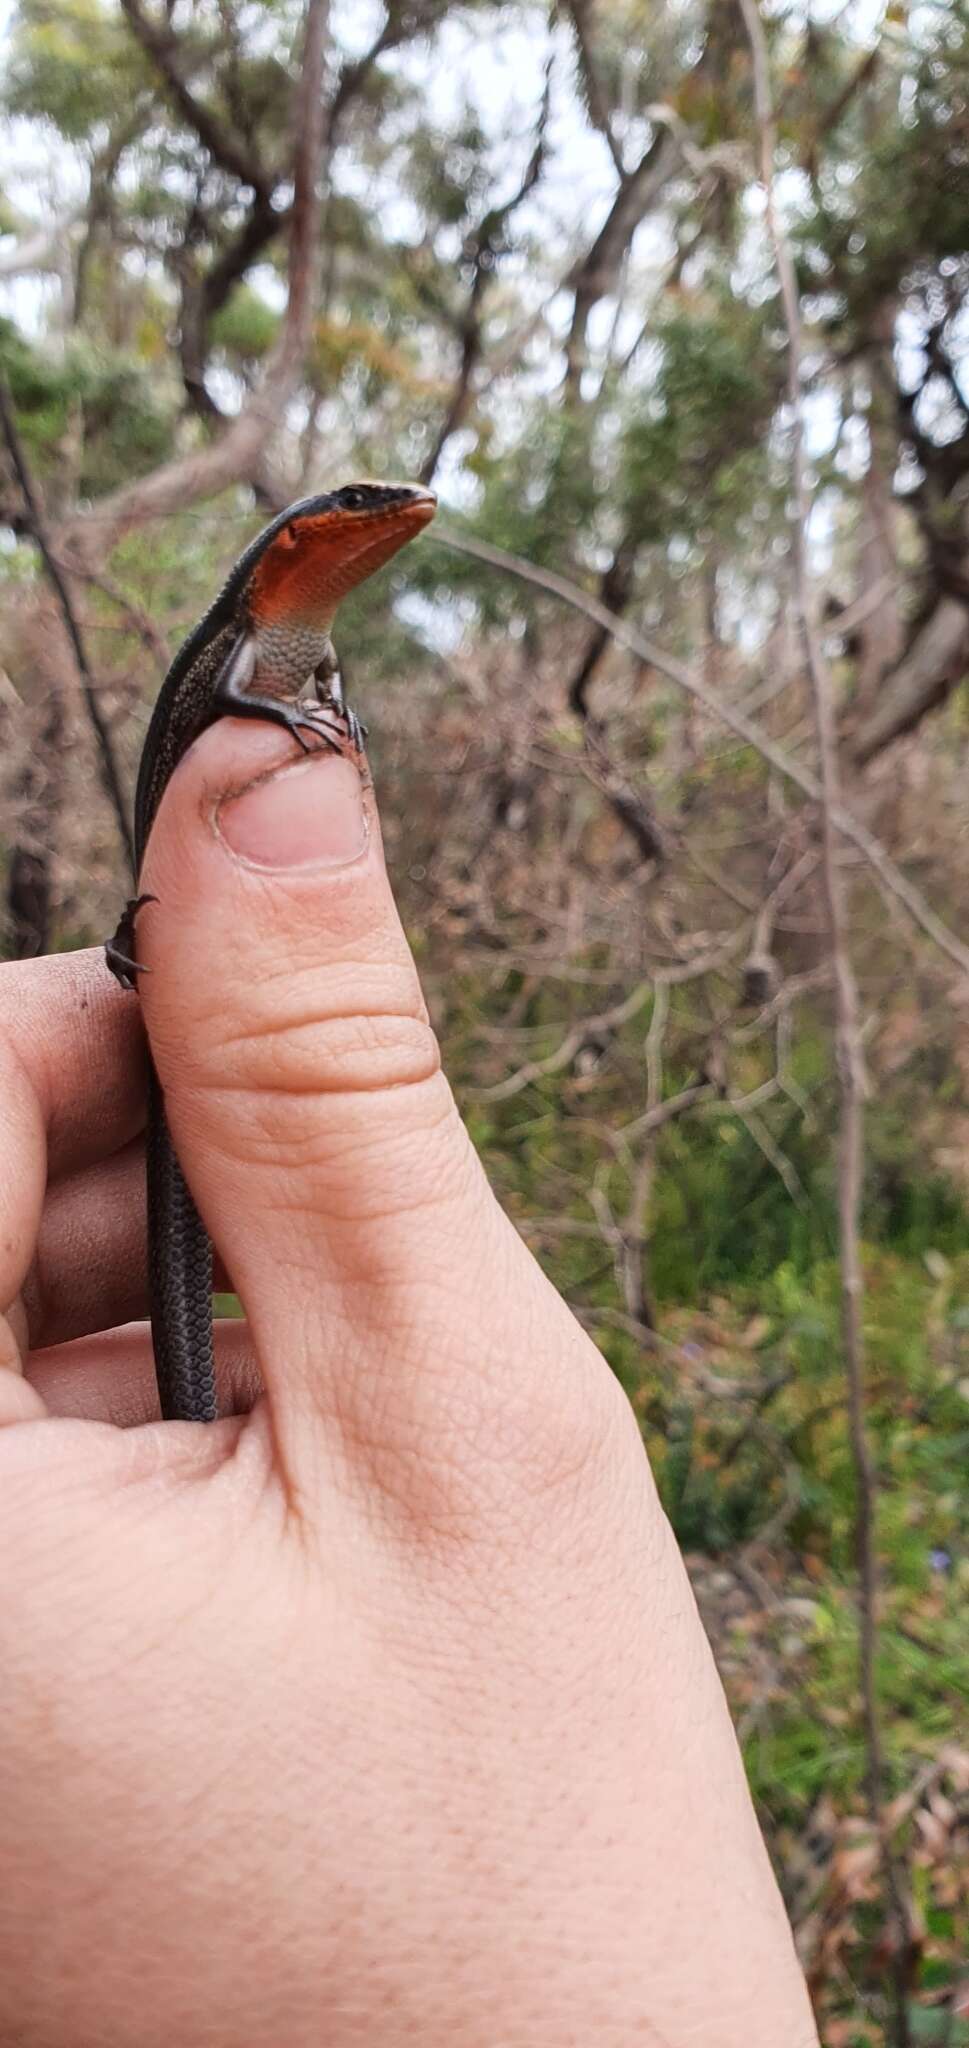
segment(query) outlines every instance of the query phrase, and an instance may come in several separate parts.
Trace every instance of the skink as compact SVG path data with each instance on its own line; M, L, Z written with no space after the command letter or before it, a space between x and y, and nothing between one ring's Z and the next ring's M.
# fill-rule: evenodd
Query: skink
M389 559L430 521L437 506L434 494L422 487L392 483L358 483L294 503L261 532L243 552L211 607L180 648L162 686L143 747L135 799L135 850L139 871L152 823L167 782L189 745L203 729L224 715L257 717L281 724L304 748L313 743L362 747L362 727L346 704L330 634L337 606L345 594ZM219 1416L212 1329L212 1249L169 1135L162 1089L151 1064L146 1139L149 1296L156 1374L165 1418L211 1421ZM108 965L124 987L134 988L139 971L134 930L137 914L149 896L130 902L106 951ZM315 696L305 701L301 694L311 682Z

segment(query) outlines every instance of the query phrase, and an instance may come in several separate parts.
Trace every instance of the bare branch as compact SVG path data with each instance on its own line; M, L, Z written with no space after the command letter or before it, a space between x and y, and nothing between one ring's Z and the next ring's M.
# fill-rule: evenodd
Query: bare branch
M0 249L0 278L13 278L24 275L61 271L66 250L70 250L83 233L82 215L75 211L46 229L26 230L22 239L15 240L10 248Z
M860 89L870 83L876 72L881 54L881 44L876 42L869 51L865 52L839 92L828 106L819 113L814 127L810 130L804 158L805 167L812 178L816 176L820 142L836 128Z
M216 114L194 94L187 80L179 39L168 24L155 21L137 0L121 0L123 11L137 40L154 65L174 106L198 136L214 163L268 200L274 183L253 152L244 146L237 132L225 127Z
M846 605L825 612L823 621L825 636L840 636L849 634L865 622L888 600L894 600L901 580L897 573L886 573Z
M504 245L505 232L512 216L536 186L541 175L545 157L553 59L550 54L545 67L544 86L530 158L518 188L508 200L489 210L465 239L465 258L472 263L472 277L466 305L459 326L462 344L460 364L442 424L421 471L421 482L431 482L446 444L466 416L472 397L472 379L482 349L483 305L487 285Z
M600 578L599 594L600 602L614 613L622 614L632 593L634 571L638 549L635 535L628 531L617 544L611 561ZM584 721L589 718L588 690L611 638L609 629L599 624L590 636L577 669L568 687L568 701L571 709Z
M604 727L588 718L584 724L585 769L589 780L603 797L635 848L640 860L659 868L665 863L668 851L665 837L645 789L636 787L608 749Z
M616 288L624 258L636 228L657 199L682 158L679 142L665 126L657 135L637 165L623 175L608 215L588 251L573 267L565 282L574 292L573 318L566 346L567 371L566 384L573 392L577 391L585 359L586 335L590 316L596 303Z
M556 1049L542 1059L530 1061L493 1086L471 1091L476 1100L500 1101L518 1093L532 1082L558 1072L569 1065L587 1039L618 1028L637 1014L653 998L654 982L650 980L641 983L620 1003L594 1016L584 1018L568 1031Z
M891 742L914 728L926 713L945 701L964 674L969 660L969 612L964 604L952 596L942 595L896 667L883 678L876 701L868 717L861 724L854 741L853 754L859 766L868 763Z
M103 595L124 614L129 626L152 655L163 677L170 666L170 651L165 636L147 611L132 601L110 577L90 570L75 570L79 578ZM60 566L65 575L71 573L63 562Z
M183 287L179 348L183 382L192 407L202 417L219 420L222 416L205 383L210 325L236 285L255 261L263 255L270 242L290 225L290 213L275 209L265 196L257 194L242 227L220 252L202 278Z
M652 1134L697 1104L709 1101L714 1093L713 1084L706 1080L698 1080L671 1096L657 1102L634 1120L620 1129L615 1135L626 1145L636 1139Z
M758 1148L778 1175L794 1205L804 1212L810 1205L802 1182L792 1162L776 1142L769 1128L755 1111L744 1112L735 1106L735 1112Z
M568 579L474 538L438 530L433 540L537 586L606 628L614 639L698 701L714 717L740 736L784 777L815 802L822 800L820 781L693 672ZM878 839L839 801L830 813L839 833L859 848L886 889L905 906L913 920L964 973L969 973L969 948L950 931L917 889L900 871Z
M716 945L689 959L655 969L647 980L642 981L620 1002L608 1010L584 1018L569 1030L555 1051L538 1061L530 1061L497 1084L467 1091L471 1100L503 1100L519 1092L533 1081L561 1070L570 1063L587 1040L617 1029L640 1011L660 987L666 989L699 979L708 972L721 970L743 945L746 935L743 927L729 933ZM665 1104L658 1104L655 1113L656 1125L666 1120ZM701 1092L710 1092L704 1081ZM687 1105L677 1102L677 1111ZM693 1090L685 1092L694 1100Z
M834 979L840 1112L838 1192L842 1338L848 1389L851 1443L856 1480L856 1542L859 1577L860 1671L866 1737L869 1808L880 1846L883 1878L896 1933L894 1964L894 2028L896 2048L909 2048L908 1996L910 1917L884 1814L884 1766L875 1669L878 1585L875 1528L877 1481L867 1430L864 1376L863 1275L860 1252L860 1209L863 1166L865 1081L857 988L850 950L848 920L837 843L840 782L832 688L819 631L810 572L808 529L811 507L804 448L802 404L803 346L799 297L792 255L774 193L776 138L767 47L758 0L739 0L751 47L761 175L788 336L788 386L792 423L792 461L795 501L794 548L797 600L813 703L821 783L822 875Z
M587 1306L571 1300L568 1305L585 1328L604 1323L636 1338L662 1361L675 1365L686 1381L695 1384L704 1394L733 1403L745 1399L762 1399L772 1393L780 1383L776 1375L763 1383L717 1374L697 1360L686 1346L681 1346L656 1331L646 1331L623 1311L610 1306ZM544 1223L538 1226L544 1230L551 1226Z
M17 428L13 405L6 379L0 373L0 424L23 495L31 532L42 558L45 570L56 595L74 654L85 705L94 736L101 778L112 809L131 874L135 874L134 848L120 774L109 729L104 719L98 697L98 692L67 583L49 543L44 519Z
M605 140L620 179L625 176L625 167L612 126L604 91L596 67L589 39L589 0L567 0L567 12L573 29L585 104L592 123Z
M78 248L74 269L72 314L75 326L82 320L86 303L89 274L99 231L111 222L114 184L121 162L128 149L141 134L151 117L152 109L149 93L139 94L117 129L109 135L107 142L91 163L83 235Z
M654 127L654 138L636 165L625 171L618 162L619 181L612 205L590 248L572 267L564 282L574 293L573 315L566 347L565 391L574 400L578 393L586 354L586 339L590 315L597 302L616 291L634 233L683 163L699 178L737 176L736 151L729 146L706 152L696 150L688 126L671 106L659 102L645 110ZM687 79L699 84L716 66L721 38L712 11L704 48L680 85L681 92Z

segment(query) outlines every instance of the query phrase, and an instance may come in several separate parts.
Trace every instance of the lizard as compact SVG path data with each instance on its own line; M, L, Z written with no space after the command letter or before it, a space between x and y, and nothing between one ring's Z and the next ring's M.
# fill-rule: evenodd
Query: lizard
M436 509L436 495L422 486L366 481L296 501L264 528L241 553L212 605L179 648L160 689L141 754L134 806L135 855L139 875L151 827L168 780L194 738L222 716L256 717L281 725L308 752L312 742L361 753L366 731L346 702L331 633L337 605L347 592L382 565L429 523ZM171 1140L161 1085L149 1052L146 1170L148 1209L148 1292L156 1375L163 1418L210 1422L219 1418L212 1322L213 1250ZM144 893L129 901L105 950L108 967L125 989L134 989L144 968L137 958L136 919L151 896Z

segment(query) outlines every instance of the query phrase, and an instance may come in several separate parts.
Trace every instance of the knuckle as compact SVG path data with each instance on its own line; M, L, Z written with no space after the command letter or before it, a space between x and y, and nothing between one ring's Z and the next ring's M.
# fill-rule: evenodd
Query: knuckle
M362 1092L419 1083L438 1073L439 1051L415 983L409 975L387 969L365 989L342 977L321 990L314 976L306 986L296 977L247 991L245 1020L237 1031L205 1033L200 1081L224 1092L244 1091L299 1096Z
M427 1024L416 1017L387 1013L379 1015L318 1017L249 1033L224 1048L225 1059L217 1081L222 1091L236 1086L263 1094L324 1095L332 1093L354 1093L419 1083L434 1076L440 1064L437 1046Z
M456 1327L453 1294L442 1277L436 1317L426 1273L413 1332L399 1320L395 1330L395 1372L349 1382L343 1389L340 1423L354 1463L363 1463L368 1482L393 1520L404 1525L417 1546L435 1551L517 1556L548 1546L581 1550L589 1524L629 1486L631 1442L641 1458L640 1439L623 1394L602 1362L583 1354L583 1337L570 1357L559 1355L546 1374L535 1366L541 1338L524 1317L516 1341L489 1330L486 1312L468 1295L465 1328Z

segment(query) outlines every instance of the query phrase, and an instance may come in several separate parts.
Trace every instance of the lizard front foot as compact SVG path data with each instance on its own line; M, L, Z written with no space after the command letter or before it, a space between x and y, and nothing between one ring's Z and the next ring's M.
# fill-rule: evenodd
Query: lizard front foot
M106 965L124 990L135 990L137 976L149 970L137 960L135 952L135 920L140 909L146 904L158 900L153 894L144 893L126 903L114 933L104 946Z

